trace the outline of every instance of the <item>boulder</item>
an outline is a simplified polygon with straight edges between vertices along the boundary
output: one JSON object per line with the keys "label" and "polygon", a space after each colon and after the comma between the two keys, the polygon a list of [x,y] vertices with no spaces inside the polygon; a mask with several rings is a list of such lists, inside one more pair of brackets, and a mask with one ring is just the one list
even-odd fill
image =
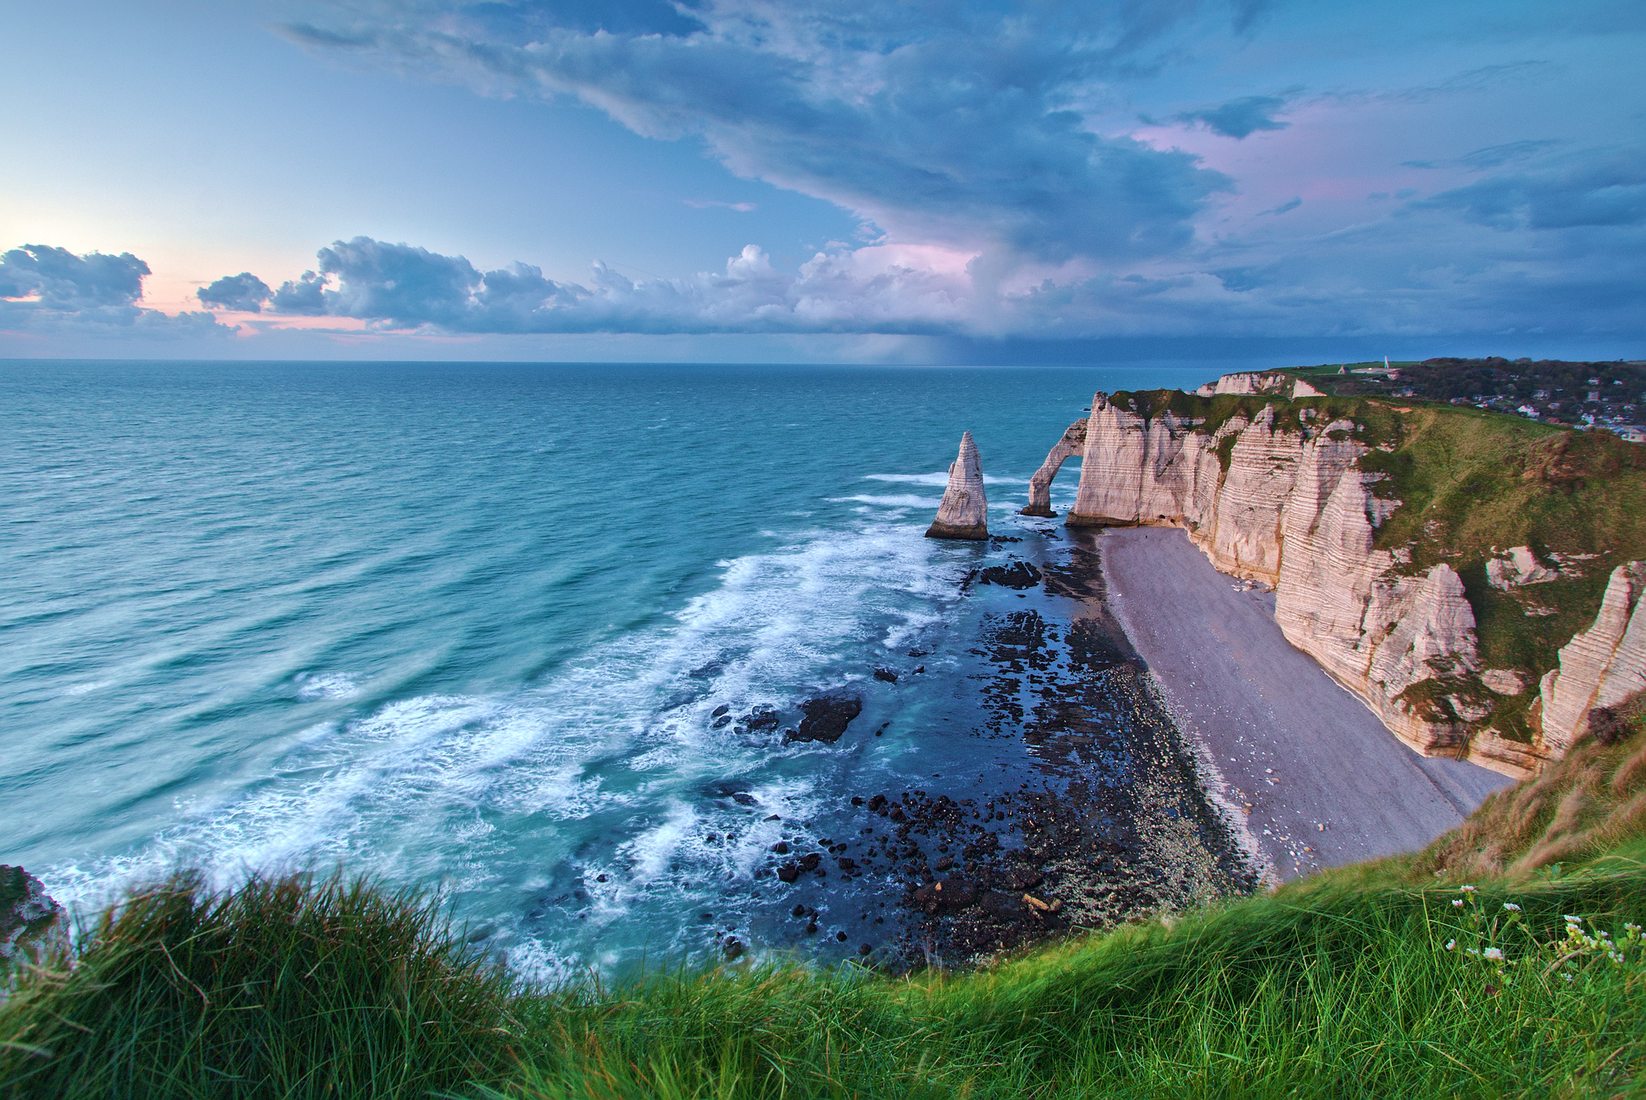
{"label": "boulder", "polygon": [[805,742],[822,741],[832,743],[838,741],[852,721],[862,712],[862,699],[853,693],[836,691],[809,698],[800,704],[803,717],[797,730],[787,734],[785,739],[789,741]]}
{"label": "boulder", "polygon": [[991,566],[983,569],[978,576],[979,583],[995,585],[1018,590],[1028,589],[1037,586],[1042,581],[1042,573],[1032,564],[1022,561],[1016,561],[1004,566]]}
{"label": "boulder", "polygon": [[1554,581],[1560,578],[1559,570],[1541,564],[1529,546],[1517,546],[1487,561],[1485,568],[1489,586],[1504,592],[1517,587]]}

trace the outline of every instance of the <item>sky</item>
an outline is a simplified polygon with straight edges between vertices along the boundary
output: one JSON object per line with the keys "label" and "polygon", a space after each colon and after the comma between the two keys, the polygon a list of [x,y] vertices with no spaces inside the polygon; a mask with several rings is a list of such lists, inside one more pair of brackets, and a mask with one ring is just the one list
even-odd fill
{"label": "sky", "polygon": [[431,359],[1034,363],[1227,357],[1294,362],[1484,354],[1610,358],[1646,356],[1646,9],[1638,0],[1328,3],[1311,0],[1033,0],[1004,4],[925,0],[565,0],[144,3],[0,0],[0,357]]}

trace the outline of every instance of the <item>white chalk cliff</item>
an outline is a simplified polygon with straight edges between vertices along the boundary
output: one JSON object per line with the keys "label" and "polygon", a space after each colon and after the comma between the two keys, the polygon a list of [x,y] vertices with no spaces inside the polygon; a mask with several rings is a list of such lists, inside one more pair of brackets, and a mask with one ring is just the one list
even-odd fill
{"label": "white chalk cliff", "polygon": [[1634,562],[1614,569],[1594,623],[1559,651],[1559,666],[1545,675],[1540,686],[1543,734],[1554,755],[1562,755],[1586,728],[1590,709],[1613,706],[1646,689],[1646,599],[1646,562]]}
{"label": "white chalk cliff", "polygon": [[962,434],[957,458],[949,467],[947,484],[936,518],[925,534],[930,538],[980,540],[987,539],[987,505],[979,455],[970,431]]}
{"label": "white chalk cliff", "polygon": [[1277,371],[1259,371],[1255,372],[1240,372],[1223,375],[1214,382],[1203,385],[1195,391],[1199,396],[1210,396],[1226,394],[1249,395],[1267,394],[1293,398],[1324,396],[1323,392],[1303,379]]}
{"label": "white chalk cliff", "polygon": [[1617,701],[1646,685],[1646,611],[1641,610],[1646,564],[1619,569],[1595,626],[1561,651],[1561,668],[1542,683],[1542,739],[1527,745],[1479,727],[1489,708],[1479,701],[1514,682],[1494,669],[1488,687],[1478,660],[1474,614],[1458,575],[1447,563],[1415,571],[1403,552],[1376,548],[1374,532],[1401,503],[1375,494],[1380,475],[1361,470],[1360,458],[1369,451],[1350,420],[1326,422],[1311,409],[1298,409],[1290,425],[1278,426],[1273,405],[1248,420],[1239,415],[1209,431],[1166,410],[1150,418],[1114,405],[1099,392],[1088,417],[1067,429],[1031,482],[1029,514],[1048,514],[1049,485],[1062,461],[1078,452],[1082,463],[1077,499],[1065,522],[1072,526],[1161,525],[1182,527],[1219,570],[1274,587],[1277,621],[1287,639],[1360,698],[1406,743],[1426,754],[1461,756],[1517,776],[1562,753],[1585,727],[1589,708]]}

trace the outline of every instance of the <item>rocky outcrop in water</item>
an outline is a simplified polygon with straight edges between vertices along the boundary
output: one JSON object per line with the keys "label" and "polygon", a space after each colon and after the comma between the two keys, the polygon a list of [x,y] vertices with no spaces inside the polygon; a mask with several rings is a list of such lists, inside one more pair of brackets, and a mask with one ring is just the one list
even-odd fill
{"label": "rocky outcrop in water", "polygon": [[987,540],[987,505],[979,454],[970,432],[965,431],[961,439],[957,459],[949,467],[947,485],[936,518],[925,534],[927,538]]}
{"label": "rocky outcrop in water", "polygon": [[[1475,616],[1457,572],[1447,563],[1415,570],[1401,551],[1376,548],[1374,533],[1401,503],[1373,491],[1382,476],[1362,470],[1360,460],[1369,451],[1352,420],[1326,420],[1310,408],[1293,409],[1287,424],[1279,425],[1272,404],[1248,419],[1238,414],[1211,429],[1167,409],[1146,417],[1097,394],[1082,433],[1068,428],[1031,486],[1030,510],[1045,504],[1050,480],[1080,434],[1082,469],[1076,502],[1066,521],[1070,526],[1155,525],[1182,527],[1219,570],[1273,587],[1276,619],[1285,636],[1359,697],[1404,741],[1425,754],[1462,756],[1509,774],[1525,774],[1547,756],[1563,754],[1593,708],[1619,700],[1646,675],[1646,616],[1635,614],[1646,575],[1619,571],[1596,626],[1561,652],[1562,669],[1542,682],[1543,740],[1536,744],[1515,743],[1477,726],[1490,710],[1479,699],[1515,686],[1499,669],[1483,682],[1475,634]],[[1500,572],[1518,583],[1537,583],[1542,567],[1510,551]]]}
{"label": "rocky outcrop in water", "polygon": [[803,716],[797,730],[787,734],[785,740],[793,742],[837,742],[850,724],[862,712],[863,702],[861,697],[849,692],[835,691],[805,699],[800,705]]}
{"label": "rocky outcrop in water", "polygon": [[46,891],[42,883],[19,866],[0,865],[0,966],[62,947],[67,941],[64,910]]}

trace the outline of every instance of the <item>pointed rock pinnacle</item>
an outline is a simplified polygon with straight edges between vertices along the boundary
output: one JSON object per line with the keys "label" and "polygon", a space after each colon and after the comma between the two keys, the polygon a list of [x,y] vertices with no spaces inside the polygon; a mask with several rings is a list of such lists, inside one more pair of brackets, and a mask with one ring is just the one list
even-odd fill
{"label": "pointed rock pinnacle", "polygon": [[979,454],[970,432],[962,434],[957,459],[949,466],[948,483],[935,520],[926,533],[928,538],[987,540],[986,510],[987,506]]}

